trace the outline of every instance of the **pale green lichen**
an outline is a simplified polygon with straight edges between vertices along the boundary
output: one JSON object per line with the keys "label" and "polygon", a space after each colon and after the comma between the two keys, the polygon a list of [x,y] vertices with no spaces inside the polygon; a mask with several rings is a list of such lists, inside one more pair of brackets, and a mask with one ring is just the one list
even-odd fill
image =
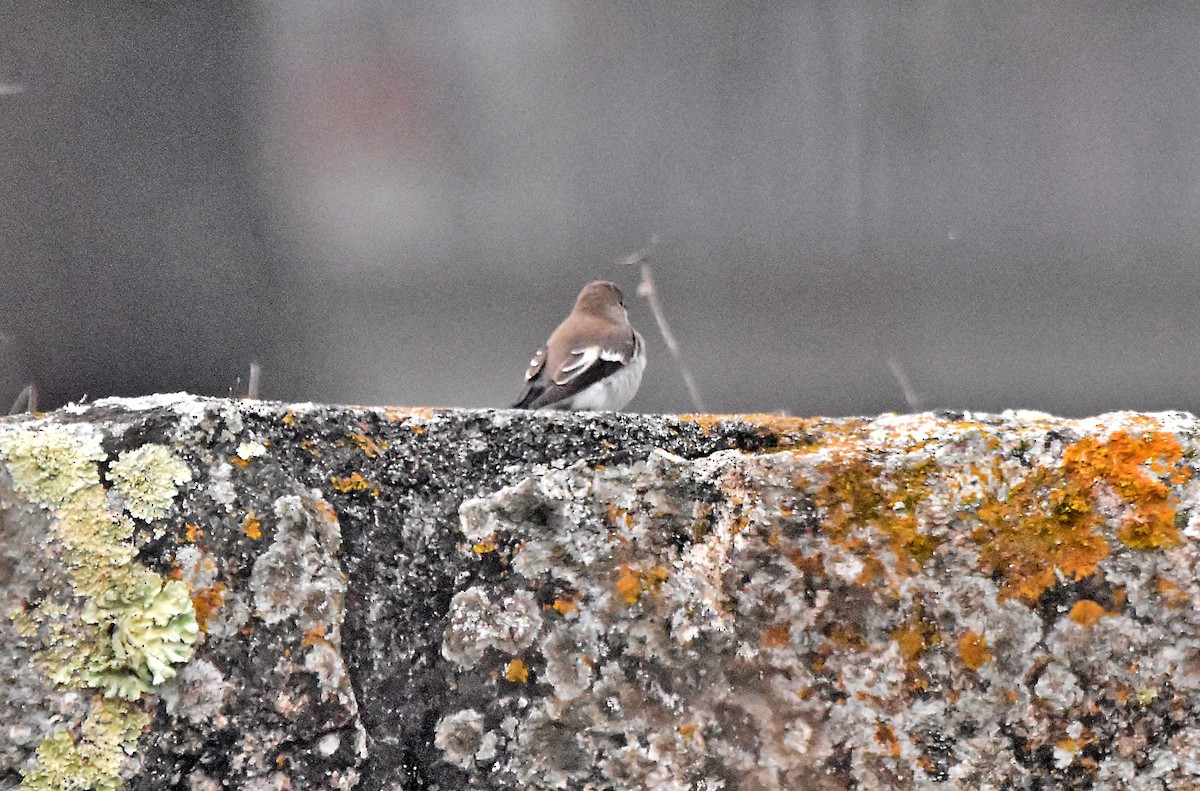
{"label": "pale green lichen", "polygon": [[106,476],[124,500],[126,509],[135,517],[148,522],[164,517],[178,492],[178,487],[192,479],[191,471],[163,445],[149,444],[130,451],[122,452],[111,466]]}
{"label": "pale green lichen", "polygon": [[0,434],[0,450],[7,459],[7,468],[13,480],[14,488],[33,502],[54,509],[76,492],[98,483],[98,475],[96,463],[106,458],[98,439],[92,435],[83,435],[65,426],[47,426],[35,431],[16,431]]}
{"label": "pale green lichen", "polygon": [[130,704],[98,699],[81,725],[77,740],[68,729],[60,730],[43,740],[36,751],[36,762],[32,768],[23,771],[22,788],[31,791],[64,791],[68,789],[83,791],[118,791],[123,785],[120,773],[126,756],[134,753],[140,734],[149,722],[149,716]]}
{"label": "pale green lichen", "polygon": [[132,601],[123,599],[119,593],[91,598],[83,605],[80,621],[91,629],[84,629],[87,639],[79,640],[76,635],[65,636],[59,645],[66,651],[54,650],[59,659],[50,674],[56,683],[103,689],[106,696],[134,700],[176,674],[175,665],[185,662],[191,657],[193,645],[199,633],[189,592],[182,582],[172,581],[162,585],[153,573],[145,572],[141,586]]}
{"label": "pale green lichen", "polygon": [[[25,787],[32,789],[114,789],[120,786],[119,771],[149,718],[131,706],[111,699],[135,700],[169,678],[190,658],[199,633],[189,589],[182,582],[166,580],[136,562],[133,519],[111,509],[97,466],[105,457],[98,442],[62,427],[49,427],[0,433],[0,449],[17,493],[51,511],[50,545],[55,546],[76,602],[55,594],[11,614],[24,635],[38,634],[42,647],[38,658],[52,680],[67,687],[99,689],[107,700],[97,702],[76,739],[68,730],[52,734],[38,749],[36,767],[25,775]],[[133,517],[156,519],[166,514],[180,484],[191,479],[190,471],[163,446],[150,446],[120,455],[108,475]]]}

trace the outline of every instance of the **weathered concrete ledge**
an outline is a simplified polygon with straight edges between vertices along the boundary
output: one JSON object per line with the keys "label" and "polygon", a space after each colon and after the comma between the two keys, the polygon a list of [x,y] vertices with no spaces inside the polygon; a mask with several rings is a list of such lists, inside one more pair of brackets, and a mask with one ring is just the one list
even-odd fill
{"label": "weathered concrete ledge", "polygon": [[0,788],[61,789],[877,789],[1192,788],[1200,785],[1200,482],[1195,474],[1200,425],[1192,415],[1122,413],[1069,421],[1034,413],[916,415],[844,420],[370,409],[179,397],[105,401],[0,423]]}

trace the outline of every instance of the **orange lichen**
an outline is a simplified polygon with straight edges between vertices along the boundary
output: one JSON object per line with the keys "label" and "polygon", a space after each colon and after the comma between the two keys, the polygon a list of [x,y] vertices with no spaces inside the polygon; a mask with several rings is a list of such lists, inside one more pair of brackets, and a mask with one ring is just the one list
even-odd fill
{"label": "orange lichen", "polygon": [[824,511],[823,530],[844,549],[860,557],[865,563],[858,583],[863,584],[886,576],[887,565],[875,552],[885,546],[895,560],[894,570],[903,577],[916,573],[940,545],[940,539],[921,532],[915,510],[931,491],[930,477],[934,474],[933,462],[924,462],[906,470],[886,472],[862,456],[844,457],[840,455],[818,468],[827,482],[816,491],[815,501]]}
{"label": "orange lichen", "polygon": [[1177,499],[1172,494],[1168,484],[1181,484],[1190,478],[1192,470],[1181,465],[1182,449],[1175,437],[1165,433],[1150,431],[1135,437],[1122,429],[1104,440],[1086,436],[1064,451],[1064,470],[1069,478],[1084,486],[1090,486],[1097,481],[1105,482],[1127,505],[1129,510],[1117,532],[1117,538],[1128,547],[1138,550],[1149,550],[1180,546],[1182,540],[1175,525]]}
{"label": "orange lichen", "polygon": [[326,625],[317,625],[305,631],[302,636],[301,643],[302,647],[308,647],[318,644],[327,644],[328,640],[326,636]]}
{"label": "orange lichen", "polygon": [[987,648],[987,642],[985,637],[969,629],[960,638],[958,642],[958,653],[964,665],[974,672],[994,657]]}
{"label": "orange lichen", "polygon": [[254,540],[260,539],[262,534],[261,528],[262,524],[260,517],[253,511],[249,511],[241,525],[243,532],[250,538]]}
{"label": "orange lichen", "polygon": [[528,668],[522,659],[518,658],[514,658],[507,664],[504,675],[505,679],[511,682],[524,684],[528,681],[529,673]]}
{"label": "orange lichen", "polygon": [[1064,449],[1062,469],[1034,468],[1025,479],[1010,486],[1006,500],[985,499],[977,511],[982,524],[972,535],[980,545],[980,568],[1001,579],[1002,597],[1018,597],[1031,603],[1057,582],[1057,572],[1076,580],[1092,575],[1111,550],[1102,530],[1103,520],[1096,507],[1097,485],[1106,486],[1126,504],[1126,511],[1116,537],[1132,549],[1147,550],[1177,546],[1182,542],[1175,524],[1177,502],[1168,484],[1179,484],[1190,478],[1191,470],[1181,465],[1182,448],[1172,436],[1151,430],[1137,437],[1122,429],[1106,439],[1087,436]]}
{"label": "orange lichen", "polygon": [[1098,603],[1091,600],[1084,599],[1075,603],[1072,607],[1069,613],[1069,618],[1073,621],[1085,627],[1090,627],[1096,623],[1100,618],[1107,614],[1104,608]]}
{"label": "orange lichen", "polygon": [[638,601],[642,590],[640,581],[638,575],[626,564],[621,565],[621,572],[616,584],[617,593],[630,605],[634,604]]}
{"label": "orange lichen", "polygon": [[294,426],[297,422],[293,411],[289,409],[282,418],[282,422],[286,425],[290,426]]}
{"label": "orange lichen", "polygon": [[330,483],[337,492],[346,493],[361,491],[367,491],[374,497],[378,497],[380,492],[379,487],[371,485],[360,473],[354,472],[350,476],[344,477],[333,476]]}
{"label": "orange lichen", "polygon": [[890,634],[891,639],[897,644],[901,654],[906,661],[912,662],[919,658],[927,649],[926,637],[924,631],[917,625],[904,625],[893,630]]}
{"label": "orange lichen", "polygon": [[557,598],[549,607],[563,615],[565,615],[578,609],[578,605],[576,601],[568,598]]}
{"label": "orange lichen", "polygon": [[1191,600],[1186,590],[1168,579],[1160,577],[1155,581],[1154,591],[1166,607],[1173,608],[1181,608],[1190,607]]}
{"label": "orange lichen", "polygon": [[1099,531],[1102,519],[1095,513],[1089,489],[1049,468],[1037,468],[1024,479],[1011,486],[1006,500],[986,498],[977,511],[981,524],[971,535],[979,544],[980,568],[1001,580],[1001,598],[1017,597],[1031,603],[1056,582],[1056,568],[1070,578],[1080,579],[1094,574],[1099,564],[1109,553],[1108,541]]}
{"label": "orange lichen", "polygon": [[807,446],[806,433],[815,421],[806,418],[792,417],[766,413],[754,413],[750,414],[682,414],[677,417],[682,422],[688,422],[698,425],[706,436],[715,428],[724,428],[734,424],[749,425],[756,429],[761,438],[768,441],[770,449],[777,450],[790,449],[802,445]]}
{"label": "orange lichen", "polygon": [[198,537],[204,537],[204,530],[194,523],[187,523],[185,526],[185,534],[186,540],[190,543],[195,543]]}
{"label": "orange lichen", "polygon": [[382,411],[387,419],[396,422],[409,421],[415,418],[427,420],[431,419],[439,414],[439,409],[430,407],[398,408],[400,407],[385,407]]}
{"label": "orange lichen", "polygon": [[320,453],[316,446],[318,444],[313,440],[303,440],[300,444],[301,449],[308,451],[312,456],[319,456]]}
{"label": "orange lichen", "polygon": [[334,508],[327,502],[322,499],[315,502],[314,507],[318,511],[327,519],[331,522],[337,523],[338,519],[337,514]]}
{"label": "orange lichen", "polygon": [[351,432],[349,436],[368,458],[374,459],[390,448],[386,442],[377,442],[363,433]]}
{"label": "orange lichen", "polygon": [[230,458],[230,462],[234,465],[240,468],[244,469],[248,467],[250,463],[249,459],[244,459],[240,457],[235,456]]}
{"label": "orange lichen", "polygon": [[779,624],[765,630],[762,637],[762,644],[764,648],[780,648],[788,645],[790,641],[790,627],[786,624]]}
{"label": "orange lichen", "polygon": [[201,632],[207,632],[207,624],[212,615],[224,605],[225,586],[217,584],[193,592],[191,596],[197,624]]}
{"label": "orange lichen", "polygon": [[632,569],[628,564],[622,564],[616,586],[617,593],[629,604],[635,604],[643,593],[656,592],[669,577],[669,572],[661,566],[655,566],[646,571]]}
{"label": "orange lichen", "polygon": [[689,740],[694,737],[698,729],[697,723],[691,722],[678,726],[677,731],[685,740]]}
{"label": "orange lichen", "polygon": [[878,743],[886,748],[891,755],[898,756],[902,750],[891,726],[879,721],[876,726],[875,738]]}
{"label": "orange lichen", "polygon": [[477,554],[485,554],[496,550],[496,542],[494,537],[490,537],[483,541],[472,544],[472,551]]}
{"label": "orange lichen", "polygon": [[828,626],[824,632],[834,646],[855,651],[861,651],[867,649],[867,641],[865,636],[857,626],[848,622],[836,622]]}

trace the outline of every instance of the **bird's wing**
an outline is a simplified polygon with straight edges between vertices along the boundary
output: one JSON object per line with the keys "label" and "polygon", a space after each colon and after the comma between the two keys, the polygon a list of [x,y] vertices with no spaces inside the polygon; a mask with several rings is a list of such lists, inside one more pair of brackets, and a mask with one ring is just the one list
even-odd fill
{"label": "bird's wing", "polygon": [[516,407],[536,409],[554,404],[567,399],[617,371],[631,360],[637,349],[636,337],[631,328],[624,326],[620,334],[614,334],[604,343],[571,347],[561,360],[554,360],[544,363],[533,379],[529,380],[528,388]]}
{"label": "bird's wing", "polygon": [[524,378],[527,382],[533,380],[540,372],[544,367],[547,357],[547,347],[543,346],[538,350],[530,361]]}

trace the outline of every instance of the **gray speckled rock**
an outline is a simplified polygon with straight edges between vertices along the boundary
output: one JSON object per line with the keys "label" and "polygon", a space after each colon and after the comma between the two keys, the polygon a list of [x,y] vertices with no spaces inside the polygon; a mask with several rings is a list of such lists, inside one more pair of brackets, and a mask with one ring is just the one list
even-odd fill
{"label": "gray speckled rock", "polygon": [[166,396],[103,402],[0,423],[0,788],[89,788],[630,789],[1187,788],[1200,784],[1199,495],[1193,468],[1200,426],[1189,414],[1118,414],[1071,422],[1033,413],[892,416],[838,420],[368,409]]}

